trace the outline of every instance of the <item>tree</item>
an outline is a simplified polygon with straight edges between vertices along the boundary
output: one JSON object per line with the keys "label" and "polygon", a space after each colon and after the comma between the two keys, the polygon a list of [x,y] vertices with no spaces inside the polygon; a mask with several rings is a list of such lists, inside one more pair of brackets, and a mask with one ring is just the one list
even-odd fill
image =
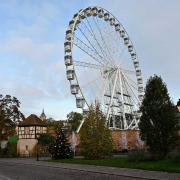
{"label": "tree", "polygon": [[54,139],[54,137],[47,133],[43,134],[40,134],[40,135],[38,139],[38,143],[41,145],[46,146],[50,144]]}
{"label": "tree", "polygon": [[52,131],[50,130],[57,131],[59,127],[59,126],[63,126],[63,122],[60,120],[55,120],[52,118],[50,118],[46,120],[46,124],[48,128],[48,131]]}
{"label": "tree", "polygon": [[15,97],[11,97],[10,95],[5,95],[7,96],[0,95],[0,139],[7,139],[8,137],[9,136],[14,134],[15,132],[15,128],[18,122],[19,122],[24,119],[24,115],[20,112],[19,107],[20,109],[20,104],[19,100]]}
{"label": "tree", "polygon": [[69,125],[70,123],[70,128],[72,131],[76,131],[78,127],[79,126],[82,119],[83,118],[81,114],[77,112],[71,112],[67,115],[68,121]]}
{"label": "tree", "polygon": [[107,126],[106,125],[106,119],[104,115],[100,109],[100,104],[97,103],[95,106],[92,105],[89,110],[89,112],[88,112],[83,125],[80,131],[80,139],[82,151],[82,153],[85,157],[87,159],[98,159],[107,158],[112,156],[113,147],[112,142],[113,142],[111,133]]}
{"label": "tree", "polygon": [[178,121],[176,115],[176,109],[171,100],[170,99],[166,85],[162,80],[161,78],[156,75],[154,77],[150,77],[146,85],[145,94],[140,110],[141,110],[142,114],[139,125],[140,131],[141,139],[144,140],[149,148],[149,151],[155,155],[157,155],[160,157],[164,157],[176,144],[178,137],[177,130],[178,132]]}
{"label": "tree", "polygon": [[37,147],[36,151],[37,149],[37,160],[39,155],[44,156],[49,156],[49,145],[54,141],[54,137],[47,133],[43,134],[40,134],[40,135],[38,139],[38,143],[36,149]]}
{"label": "tree", "polygon": [[73,153],[70,147],[70,143],[69,143],[67,138],[66,135],[65,129],[62,129],[62,127],[59,127],[56,133],[56,137],[52,143],[50,144],[49,151],[52,156],[53,159],[66,159],[71,158],[73,157]]}

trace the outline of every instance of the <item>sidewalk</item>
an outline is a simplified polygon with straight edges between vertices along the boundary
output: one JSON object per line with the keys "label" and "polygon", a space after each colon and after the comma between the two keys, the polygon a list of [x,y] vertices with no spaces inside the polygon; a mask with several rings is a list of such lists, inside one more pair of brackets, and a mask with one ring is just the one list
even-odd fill
{"label": "sidewalk", "polygon": [[81,171],[90,172],[96,173],[113,175],[120,176],[129,177],[133,177],[141,179],[160,180],[180,180],[180,173],[171,173],[155,171],[151,171],[135,169],[120,168],[112,167],[97,166],[91,165],[87,165],[71,164],[59,163],[40,161],[36,161],[36,159],[32,158],[15,158],[13,159],[0,159],[0,162],[4,162],[8,163],[30,165],[38,166],[42,166],[51,167],[59,169],[68,169]]}

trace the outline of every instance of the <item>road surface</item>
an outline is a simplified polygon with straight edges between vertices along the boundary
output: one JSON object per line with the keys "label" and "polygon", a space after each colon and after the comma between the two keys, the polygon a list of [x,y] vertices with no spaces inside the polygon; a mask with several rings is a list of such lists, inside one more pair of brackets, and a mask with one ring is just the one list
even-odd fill
{"label": "road surface", "polygon": [[84,165],[73,164],[53,163],[42,161],[37,161],[34,159],[26,158],[28,159],[15,158],[17,159],[5,159],[1,158],[0,161],[0,180],[135,180],[140,179],[140,180],[144,179],[159,180],[180,180],[180,173],[173,173],[161,172],[151,171],[132,169],[123,168],[107,167],[100,166]]}
{"label": "road surface", "polygon": [[120,180],[118,179],[127,180],[135,180],[138,178],[132,178],[121,176],[104,174],[100,173],[95,173],[83,171],[78,170],[64,169],[53,167],[49,167],[41,165],[41,166],[25,164],[8,162],[0,162],[0,180],[62,180],[103,180],[111,180],[109,179],[116,180]]}

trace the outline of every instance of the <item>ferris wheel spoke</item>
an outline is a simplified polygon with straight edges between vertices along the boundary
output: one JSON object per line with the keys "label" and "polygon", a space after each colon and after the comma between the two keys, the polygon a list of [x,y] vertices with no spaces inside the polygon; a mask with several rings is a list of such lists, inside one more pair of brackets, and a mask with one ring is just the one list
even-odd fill
{"label": "ferris wheel spoke", "polygon": [[[123,75],[127,78],[125,79],[130,80],[128,81],[130,85],[131,84],[132,87],[136,90],[137,90],[137,83],[128,76],[127,74],[123,73]],[[130,84],[130,82],[131,82],[131,83]]]}
{"label": "ferris wheel spoke", "polygon": [[[123,82],[124,86],[124,88],[126,92],[129,96],[127,99],[129,103],[129,104],[133,105],[135,101],[134,102],[131,94],[133,93],[130,93],[128,89],[129,89],[127,85],[126,81],[124,77],[122,77]],[[133,114],[133,110],[131,105],[130,107],[131,111],[131,114]]]}
{"label": "ferris wheel spoke", "polygon": [[[113,57],[110,51],[104,38],[102,34],[103,34],[98,24],[100,24],[97,22],[99,22],[97,18],[95,17],[93,18],[96,26],[100,35],[103,45],[104,46],[106,50],[105,51],[106,54],[109,58],[109,60],[115,61],[113,59]],[[109,55],[107,55],[106,51],[107,49],[108,54]]]}
{"label": "ferris wheel spoke", "polygon": [[129,88],[129,90],[130,90],[137,101],[138,103],[139,101],[139,100],[135,93],[134,92],[132,88],[132,84],[131,86],[127,78],[127,76],[126,76],[122,73],[123,76],[126,83]]}
{"label": "ferris wheel spoke", "polygon": [[90,63],[88,63],[80,61],[74,61],[74,65],[77,66],[85,67],[89,68],[98,69],[99,70],[103,68],[104,66]]}
{"label": "ferris wheel spoke", "polygon": [[[124,102],[126,106],[130,107],[131,111],[131,114],[133,114],[133,109],[131,108],[135,105],[137,105],[137,101],[135,100],[136,98],[134,97],[136,97],[133,91],[129,90],[128,92],[125,92],[124,96],[127,97],[128,101],[127,99],[127,103],[126,101]],[[127,86],[129,85],[127,85],[123,87],[124,90],[131,89]],[[122,80],[124,84],[128,84],[127,83],[123,77],[122,76]]]}
{"label": "ferris wheel spoke", "polygon": [[94,51],[93,49],[92,49],[82,41],[76,37],[75,36],[75,40],[73,42],[74,45],[79,48],[87,54],[97,62],[100,64],[103,64],[99,58],[95,56],[97,55]]}
{"label": "ferris wheel spoke", "polygon": [[124,73],[131,74],[135,75],[135,71],[130,70],[122,68],[121,69]]}
{"label": "ferris wheel spoke", "polygon": [[97,52],[97,54],[102,61],[103,59],[105,58],[100,55],[100,54],[90,41],[86,35],[79,26],[78,28],[87,41],[90,45],[91,47],[95,52],[96,54]]}
{"label": "ferris wheel spoke", "polygon": [[[94,41],[95,40],[98,41],[93,37],[95,36],[91,29],[87,26],[85,22],[82,21],[83,24],[90,34]],[[102,56],[104,57],[100,59],[104,62],[105,61],[107,61],[106,58],[102,52],[101,50],[101,53],[98,52],[98,54],[100,54],[102,53],[101,58]],[[92,44],[92,45],[94,49],[94,46],[89,39],[89,43]],[[86,35],[86,37],[87,37],[87,36]],[[97,44],[97,43],[96,42],[96,44]],[[97,48],[96,49],[97,51]]]}
{"label": "ferris wheel spoke", "polygon": [[93,28],[92,28],[90,23],[88,19],[86,19],[87,23],[89,27],[90,32],[91,30],[91,35],[92,35],[96,43],[104,57],[104,59],[106,62],[105,63],[109,62],[108,61],[107,59],[106,61],[106,55],[105,57],[104,51],[102,47],[98,41],[96,37],[96,34],[94,32]]}
{"label": "ferris wheel spoke", "polygon": [[81,89],[86,89],[87,88],[92,84],[101,79],[101,76],[99,76],[94,79],[90,81],[86,82],[87,83],[81,86],[83,88]]}
{"label": "ferris wheel spoke", "polygon": [[[102,77],[100,76],[92,80],[81,86],[82,91],[83,89],[84,94],[89,94],[90,91],[92,95],[92,91],[94,95],[94,96],[90,98],[89,96],[90,100],[91,98],[91,103],[92,103],[96,100],[97,100],[96,98],[101,96],[103,91],[103,88]],[[101,100],[100,103],[103,101],[99,98],[97,98]]]}
{"label": "ferris wheel spoke", "polygon": [[119,42],[120,39],[118,35],[117,37],[117,32],[112,31],[112,27],[111,29],[108,24],[107,24],[105,28],[103,28],[103,32],[107,35],[108,39],[112,41],[114,43],[114,47],[117,47],[115,48],[120,50],[119,47],[120,49],[120,44],[123,44]]}
{"label": "ferris wheel spoke", "polygon": [[[117,34],[115,34],[116,36],[113,37],[117,37],[112,40],[112,33],[114,32],[110,31],[112,32],[107,32],[107,30],[108,29],[104,28],[101,30],[105,33],[108,40],[108,44],[113,41],[114,44],[112,49],[110,50],[115,52],[114,53],[114,54],[116,53],[119,58],[115,58],[114,61],[118,64],[119,64],[121,63],[117,63],[117,59],[120,59],[124,52],[126,48],[127,47],[120,48],[120,46],[122,43],[120,41],[119,35],[118,37]],[[109,30],[109,27],[108,28]]]}

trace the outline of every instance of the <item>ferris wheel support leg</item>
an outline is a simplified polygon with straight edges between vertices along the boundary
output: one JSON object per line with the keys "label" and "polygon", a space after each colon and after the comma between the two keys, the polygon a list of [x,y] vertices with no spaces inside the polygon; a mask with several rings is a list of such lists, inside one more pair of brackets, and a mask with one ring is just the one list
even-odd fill
{"label": "ferris wheel support leg", "polygon": [[115,81],[114,81],[112,94],[111,95],[110,103],[108,109],[106,119],[108,124],[110,111],[111,108],[114,95],[116,86],[117,85],[118,71],[116,71]]}
{"label": "ferris wheel support leg", "polygon": [[77,130],[76,129],[76,133],[80,133],[79,132],[84,122],[84,118],[83,118]]}
{"label": "ferris wheel support leg", "polygon": [[125,107],[123,93],[124,95],[122,81],[122,76],[121,71],[122,70],[118,69],[118,73],[120,82],[120,86],[121,96],[122,107],[123,119],[124,129],[127,129],[128,127],[126,118],[125,113]]}

